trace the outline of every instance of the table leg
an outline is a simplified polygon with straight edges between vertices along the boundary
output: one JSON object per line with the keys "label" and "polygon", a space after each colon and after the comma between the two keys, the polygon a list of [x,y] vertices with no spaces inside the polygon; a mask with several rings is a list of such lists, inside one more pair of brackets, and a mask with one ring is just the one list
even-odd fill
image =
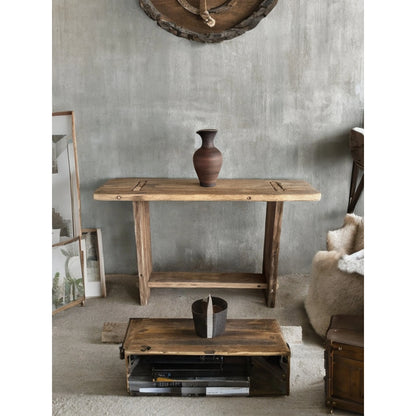
{"label": "table leg", "polygon": [[263,257],[263,273],[266,279],[268,287],[266,293],[266,302],[268,307],[275,307],[277,290],[278,288],[278,261],[280,245],[280,240],[283,209],[283,202],[278,201],[276,202],[267,202],[265,228],[264,250]]}
{"label": "table leg", "polygon": [[139,288],[139,299],[140,305],[147,305],[150,294],[149,280],[152,269],[151,237],[150,228],[150,221],[149,202],[145,201],[133,201],[133,209],[135,232],[138,270]]}

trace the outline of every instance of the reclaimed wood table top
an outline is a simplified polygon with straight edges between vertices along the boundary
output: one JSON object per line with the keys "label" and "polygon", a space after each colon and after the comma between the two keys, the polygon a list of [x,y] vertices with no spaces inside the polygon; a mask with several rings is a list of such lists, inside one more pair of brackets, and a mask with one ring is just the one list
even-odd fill
{"label": "reclaimed wood table top", "polygon": [[272,179],[218,179],[215,187],[201,187],[197,179],[149,178],[117,178],[109,180],[94,192],[94,199],[104,201],[234,201],[320,201],[321,193],[315,189],[307,182],[300,180]]}
{"label": "reclaimed wood table top", "polygon": [[137,354],[142,355],[214,355],[230,355],[247,356],[266,355],[270,356],[279,355],[290,355],[290,350],[283,338],[279,323],[274,319],[227,319],[225,332],[221,335],[213,338],[202,338],[196,335],[193,319],[161,318],[130,318],[123,345],[125,355]]}

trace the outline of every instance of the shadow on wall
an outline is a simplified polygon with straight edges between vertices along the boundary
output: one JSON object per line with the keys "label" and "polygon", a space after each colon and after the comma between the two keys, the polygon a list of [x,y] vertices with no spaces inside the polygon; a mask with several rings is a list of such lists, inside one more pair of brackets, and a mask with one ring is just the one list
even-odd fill
{"label": "shadow on wall", "polygon": [[[339,135],[335,136],[324,137],[314,143],[313,153],[314,157],[314,161],[319,168],[324,168],[328,166],[336,167],[340,163],[345,162],[347,156],[350,157],[349,142],[349,135],[350,131],[349,130],[344,133],[340,133]],[[350,172],[348,169],[348,175]]]}

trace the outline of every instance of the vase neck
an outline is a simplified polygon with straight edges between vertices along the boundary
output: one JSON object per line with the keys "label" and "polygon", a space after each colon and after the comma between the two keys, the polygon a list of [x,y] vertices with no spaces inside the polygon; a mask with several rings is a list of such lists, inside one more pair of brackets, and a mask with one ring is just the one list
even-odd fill
{"label": "vase neck", "polygon": [[202,137],[202,147],[207,148],[213,148],[214,146],[214,137],[210,136],[212,137]]}
{"label": "vase neck", "polygon": [[212,129],[208,129],[206,130],[200,130],[196,133],[200,135],[200,136],[202,140],[202,147],[205,148],[211,148],[215,147],[214,144],[214,139],[217,132],[217,130]]}

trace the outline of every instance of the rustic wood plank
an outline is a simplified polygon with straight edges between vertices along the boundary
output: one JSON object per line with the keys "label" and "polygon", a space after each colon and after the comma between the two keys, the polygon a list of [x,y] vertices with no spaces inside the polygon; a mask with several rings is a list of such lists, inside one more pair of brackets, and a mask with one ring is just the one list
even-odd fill
{"label": "rustic wood plank", "polygon": [[268,285],[266,293],[266,302],[268,307],[275,307],[278,284],[278,263],[280,244],[280,239],[282,222],[283,206],[283,202],[268,202],[266,210],[265,238],[264,242],[263,271]]}
{"label": "rustic wood plank", "polygon": [[161,354],[196,355],[212,354],[245,356],[246,355],[290,355],[290,350],[283,338],[279,324],[275,319],[228,319],[224,334],[214,338],[201,338],[196,335],[192,319],[177,319],[167,318],[163,319],[147,318],[131,318],[123,345],[124,350],[126,355],[136,354],[147,355]]}
{"label": "rustic wood plank", "polygon": [[135,231],[137,256],[139,287],[139,300],[141,305],[147,305],[150,294],[150,289],[148,284],[152,269],[151,235],[150,230],[150,222],[149,203],[145,201],[135,201],[133,204],[133,208]]}
{"label": "rustic wood plank", "polygon": [[121,343],[123,340],[129,323],[111,322],[105,322],[102,330],[101,339],[103,343]]}
{"label": "rustic wood plank", "polygon": [[149,288],[170,288],[174,287],[193,288],[213,288],[258,289],[267,289],[267,284],[263,275],[259,273],[215,273],[193,272],[152,272],[149,282]]}
{"label": "rustic wood plank", "polygon": [[301,180],[251,179],[218,179],[216,187],[200,187],[198,179],[138,178],[116,178],[106,182],[94,192],[94,199],[105,201],[264,201],[319,201],[322,195],[308,183]]}

